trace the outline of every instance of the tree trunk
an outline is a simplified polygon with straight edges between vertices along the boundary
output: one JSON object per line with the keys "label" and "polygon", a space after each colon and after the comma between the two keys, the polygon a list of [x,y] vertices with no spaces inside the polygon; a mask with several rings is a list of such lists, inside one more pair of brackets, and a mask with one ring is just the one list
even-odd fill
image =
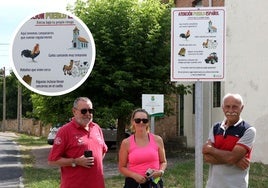
{"label": "tree trunk", "polygon": [[125,126],[126,118],[124,117],[119,117],[118,120],[117,135],[117,149],[119,149],[122,141],[125,137]]}

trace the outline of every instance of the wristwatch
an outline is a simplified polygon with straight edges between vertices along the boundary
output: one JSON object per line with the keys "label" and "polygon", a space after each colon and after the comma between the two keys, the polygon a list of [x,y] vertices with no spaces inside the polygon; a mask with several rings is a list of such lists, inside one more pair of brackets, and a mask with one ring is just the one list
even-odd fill
{"label": "wristwatch", "polygon": [[75,159],[72,159],[72,164],[71,165],[72,167],[76,167]]}

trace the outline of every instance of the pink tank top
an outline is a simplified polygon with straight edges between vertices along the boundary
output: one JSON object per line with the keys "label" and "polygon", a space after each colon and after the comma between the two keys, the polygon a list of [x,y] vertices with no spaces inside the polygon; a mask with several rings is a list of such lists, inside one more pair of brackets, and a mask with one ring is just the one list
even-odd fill
{"label": "pink tank top", "polygon": [[153,169],[159,169],[160,165],[158,150],[158,146],[154,138],[153,134],[149,133],[149,143],[145,146],[141,147],[136,144],[134,135],[130,135],[130,145],[128,159],[128,169],[141,175],[145,176],[146,171],[150,168]]}

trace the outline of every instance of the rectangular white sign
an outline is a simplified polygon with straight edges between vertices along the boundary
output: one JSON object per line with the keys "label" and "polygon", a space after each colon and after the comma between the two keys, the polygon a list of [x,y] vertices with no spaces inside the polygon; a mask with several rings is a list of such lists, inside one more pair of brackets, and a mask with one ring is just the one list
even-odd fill
{"label": "rectangular white sign", "polygon": [[164,95],[158,94],[142,94],[142,108],[146,110],[151,116],[162,116],[164,112]]}
{"label": "rectangular white sign", "polygon": [[208,7],[206,8],[173,8],[171,12],[172,21],[171,32],[171,81],[221,81],[225,79],[225,61],[226,25],[225,27],[226,13],[224,7]]}

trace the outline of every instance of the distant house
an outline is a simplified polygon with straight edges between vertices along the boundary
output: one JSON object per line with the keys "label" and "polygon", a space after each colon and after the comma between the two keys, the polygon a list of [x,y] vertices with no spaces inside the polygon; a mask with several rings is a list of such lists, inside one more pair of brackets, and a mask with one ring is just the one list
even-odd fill
{"label": "distant house", "polygon": [[79,30],[76,26],[73,31],[73,34],[72,47],[77,49],[81,49],[88,48],[88,42],[85,38],[81,37],[79,33]]}

